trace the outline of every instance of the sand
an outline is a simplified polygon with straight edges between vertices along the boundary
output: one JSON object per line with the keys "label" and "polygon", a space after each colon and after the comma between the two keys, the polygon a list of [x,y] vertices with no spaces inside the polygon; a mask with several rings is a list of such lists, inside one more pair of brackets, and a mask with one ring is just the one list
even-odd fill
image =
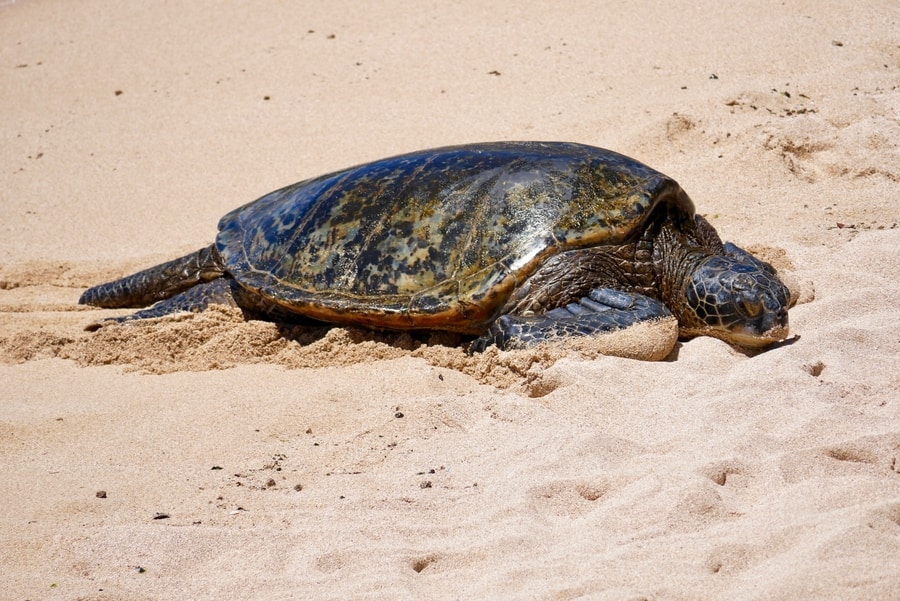
{"label": "sand", "polygon": [[[0,599],[767,599],[900,599],[900,81],[900,9],[894,1],[535,3],[160,3],[144,6],[122,0],[73,2],[0,1],[0,458]],[[114,312],[80,308],[75,302],[86,287],[207,245],[223,213],[287,183],[395,153],[442,145],[506,139],[568,140],[613,148],[675,177],[722,235],[774,261],[802,296],[790,313],[794,342],[750,357],[710,337],[680,343],[666,361],[650,362],[571,351],[463,354],[449,337],[387,336],[337,328],[298,334],[222,310],[89,334],[83,327]]]}

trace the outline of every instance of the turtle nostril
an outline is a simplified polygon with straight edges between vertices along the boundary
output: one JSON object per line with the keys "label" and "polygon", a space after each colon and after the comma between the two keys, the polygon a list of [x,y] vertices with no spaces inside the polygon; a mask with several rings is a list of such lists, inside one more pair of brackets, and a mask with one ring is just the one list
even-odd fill
{"label": "turtle nostril", "polygon": [[777,311],[776,316],[777,322],[782,326],[786,326],[788,322],[788,311],[782,307]]}

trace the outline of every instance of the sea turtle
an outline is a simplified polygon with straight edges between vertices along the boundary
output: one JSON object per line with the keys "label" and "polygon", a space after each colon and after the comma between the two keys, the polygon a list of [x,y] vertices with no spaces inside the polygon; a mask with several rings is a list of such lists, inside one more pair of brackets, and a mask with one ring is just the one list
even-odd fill
{"label": "sea turtle", "polygon": [[151,307],[115,321],[146,318],[223,303],[239,307],[247,314],[277,319],[296,318],[390,330],[443,329],[477,337],[470,349],[527,347],[554,338],[594,334],[675,315],[680,336],[712,335],[739,347],[760,348],[787,338],[790,293],[771,266],[732,244],[723,244],[712,226],[695,211],[691,200],[674,180],[626,156],[601,148],[562,142],[499,142],[439,148],[392,157],[296,183],[229,212],[219,222],[215,243],[181,258],[87,290],[78,302],[101,307]]}

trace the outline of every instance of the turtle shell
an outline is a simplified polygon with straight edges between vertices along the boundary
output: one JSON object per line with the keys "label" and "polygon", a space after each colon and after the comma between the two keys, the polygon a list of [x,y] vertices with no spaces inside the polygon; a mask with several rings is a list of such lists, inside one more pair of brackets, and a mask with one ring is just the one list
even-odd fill
{"label": "turtle shell", "polygon": [[604,149],[569,143],[507,142],[448,147],[411,153],[358,166],[290,185],[232,211],[221,219],[216,244],[229,273],[244,287],[294,312],[326,321],[395,328],[435,328],[477,334],[495,318],[512,292],[551,256],[570,249],[621,243],[640,234],[651,211],[661,202],[672,202],[692,215],[692,203],[673,180],[635,160]]}

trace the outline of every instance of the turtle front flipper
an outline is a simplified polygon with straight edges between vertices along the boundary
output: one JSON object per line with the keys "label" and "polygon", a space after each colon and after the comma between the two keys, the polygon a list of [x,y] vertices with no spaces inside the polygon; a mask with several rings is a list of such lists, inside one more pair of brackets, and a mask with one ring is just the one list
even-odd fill
{"label": "turtle front flipper", "polygon": [[90,288],[83,293],[78,303],[106,308],[145,307],[174,296],[198,284],[216,279],[224,275],[224,264],[214,244],[186,256],[161,264],[120,279]]}
{"label": "turtle front flipper", "polygon": [[472,343],[470,350],[474,352],[484,351],[491,343],[505,350],[532,347],[542,342],[581,336],[587,336],[624,329],[641,322],[669,318],[673,315],[661,302],[644,295],[619,291],[608,288],[598,288],[591,291],[588,296],[568,305],[554,309],[540,315],[504,315],[495,320],[487,332]]}

